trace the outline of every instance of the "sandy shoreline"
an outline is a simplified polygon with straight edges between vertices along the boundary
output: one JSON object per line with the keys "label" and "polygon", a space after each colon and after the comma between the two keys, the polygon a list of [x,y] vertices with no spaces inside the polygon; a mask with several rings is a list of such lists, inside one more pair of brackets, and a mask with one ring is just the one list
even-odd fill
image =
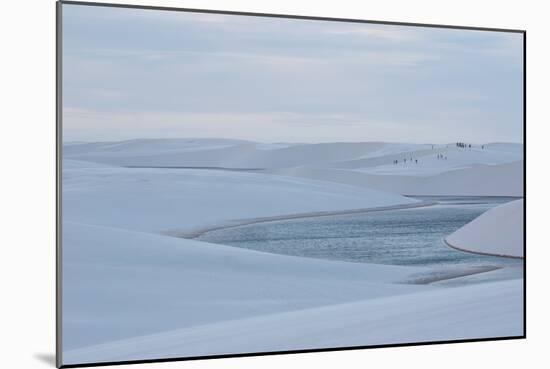
{"label": "sandy shoreline", "polygon": [[448,242],[448,240],[444,237],[443,239],[442,237],[442,242],[447,246],[451,248],[462,252],[466,252],[468,253],[481,255],[488,256],[505,257],[503,258],[518,259],[522,260],[525,258],[523,257],[513,256],[501,254],[496,254],[479,252],[468,250],[455,246]]}
{"label": "sandy shoreline", "polygon": [[414,284],[427,285],[427,284],[461,278],[479,274],[487,273],[501,269],[503,267],[487,266],[482,266],[477,268],[474,270],[453,270],[442,272],[438,270],[434,270],[430,272],[417,276],[412,276],[411,280],[410,280],[405,283]]}
{"label": "sandy shoreline", "polygon": [[417,208],[432,206],[439,203],[436,201],[421,201],[417,203],[376,207],[345,210],[311,212],[277,216],[261,217],[244,219],[230,220],[226,221],[221,224],[188,231],[170,231],[163,233],[177,238],[194,239],[209,232],[219,230],[254,224],[285,220],[311,218],[329,216],[354,214],[393,210]]}

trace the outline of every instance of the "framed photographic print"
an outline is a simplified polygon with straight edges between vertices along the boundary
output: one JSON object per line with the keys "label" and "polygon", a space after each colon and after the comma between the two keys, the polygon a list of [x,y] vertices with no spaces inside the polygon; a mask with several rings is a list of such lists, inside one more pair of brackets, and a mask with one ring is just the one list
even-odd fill
{"label": "framed photographic print", "polygon": [[58,276],[57,364],[60,368],[99,365],[520,338],[525,338],[525,31],[300,16],[59,1],[57,26]]}

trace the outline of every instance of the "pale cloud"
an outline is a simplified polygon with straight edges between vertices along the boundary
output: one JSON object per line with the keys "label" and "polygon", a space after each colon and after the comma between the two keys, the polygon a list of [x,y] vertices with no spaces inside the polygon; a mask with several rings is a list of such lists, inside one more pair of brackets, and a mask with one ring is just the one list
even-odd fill
{"label": "pale cloud", "polygon": [[337,27],[330,26],[321,30],[322,34],[345,36],[343,37],[356,36],[363,37],[369,39],[375,39],[383,41],[396,42],[417,42],[423,40],[422,32],[412,29],[403,29],[403,27],[388,25],[382,25],[366,24],[362,23],[358,24],[345,24]]}
{"label": "pale cloud", "polygon": [[[338,114],[321,115],[286,112],[248,113],[206,113],[130,112],[101,112],[75,108],[65,108],[63,112],[64,141],[89,141],[90,134],[94,134],[96,140],[123,140],[137,137],[146,138],[179,137],[210,138],[220,137],[225,138],[244,139],[263,142],[294,142],[349,141],[349,132],[355,132],[357,138],[369,141],[380,139],[376,134],[376,130],[382,125],[388,126],[388,122],[373,123],[367,131],[360,117]],[[288,135],[289,131],[297,132],[290,139]],[[316,136],[311,136],[311,129],[316,130]],[[104,132],[99,136],[97,132]],[[263,135],[264,139],[257,139]]]}
{"label": "pale cloud", "polygon": [[271,140],[309,142],[337,139],[343,141],[365,140],[443,142],[469,139],[473,141],[522,141],[522,111],[522,34],[431,28],[211,14],[88,7],[64,5],[64,96],[66,137],[76,140],[177,136],[242,138],[266,142]]}
{"label": "pale cloud", "polygon": [[[432,122],[418,121],[406,126],[400,121],[370,119],[363,116],[351,114],[300,114],[288,112],[242,113],[214,113],[142,112],[103,112],[74,108],[63,109],[64,141],[112,141],[139,138],[218,138],[241,139],[267,143],[272,142],[296,142],[300,143],[377,141],[393,142],[430,143],[435,142],[448,143],[457,140],[456,131],[434,129]],[[471,125],[465,124],[460,137],[468,142],[477,143],[487,143],[480,139],[479,133],[488,134],[499,127],[489,123],[476,133]],[[441,115],[438,120],[443,126],[447,123],[457,126],[471,118],[473,113],[466,111],[458,118]],[[506,137],[501,141],[514,141],[513,135]]]}

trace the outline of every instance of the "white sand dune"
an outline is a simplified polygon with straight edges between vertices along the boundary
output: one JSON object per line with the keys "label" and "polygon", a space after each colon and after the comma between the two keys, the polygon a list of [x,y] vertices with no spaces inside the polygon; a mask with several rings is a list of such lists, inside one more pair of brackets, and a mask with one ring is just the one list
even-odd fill
{"label": "white sand dune", "polygon": [[347,160],[363,156],[386,145],[382,143],[333,143],[311,144],[261,144],[252,142],[233,140],[220,140],[204,139],[186,140],[153,140],[135,140],[116,143],[79,145],[72,145],[65,150],[65,157],[75,159],[113,164],[123,166],[180,166],[203,167],[248,168],[280,168],[308,164],[321,164],[329,162]]}
{"label": "white sand dune", "polygon": [[196,170],[127,168],[91,165],[80,161],[64,160],[63,183],[63,213],[65,218],[79,223],[113,226],[129,229],[159,232],[164,231],[190,230],[219,224],[229,220],[282,215],[309,212],[343,210],[418,203],[418,201],[396,194],[330,182],[255,173],[211,170]]}
{"label": "white sand dune", "polygon": [[349,263],[271,254],[238,248],[134,231],[64,222],[63,233],[64,250],[63,255],[63,311],[64,317],[63,334],[66,350],[126,338],[180,328],[283,312],[429,289],[429,286],[391,283],[405,281],[413,274],[423,271],[423,268]]}
{"label": "white sand dune", "polygon": [[[523,144],[497,143],[484,145],[483,150],[479,144],[467,149],[452,145],[408,144],[375,142],[353,143],[287,144],[261,144],[247,141],[220,139],[179,139],[159,140],[135,140],[116,142],[66,145],[64,158],[119,166],[142,167],[201,167],[234,168],[253,170],[263,169],[268,173],[308,178],[357,186],[410,195],[458,195],[523,196]],[[438,159],[438,154],[443,155],[446,159]]]}
{"label": "white sand dune", "polygon": [[523,224],[524,204],[524,200],[521,199],[498,206],[489,210],[453,233],[446,237],[447,244],[458,249],[479,253],[502,256],[520,257],[524,257],[524,228]]}
{"label": "white sand dune", "polygon": [[300,167],[268,171],[271,173],[341,183],[355,186],[382,190],[405,195],[430,195],[493,196],[523,196],[523,162],[518,162],[496,165],[478,165],[463,169],[451,170],[429,176],[371,174],[359,171],[321,168]]}
{"label": "white sand dune", "polygon": [[[397,165],[393,165],[393,157],[392,163],[384,162],[365,161],[360,165],[356,165],[351,168],[371,174],[400,175],[428,176],[458,169],[462,169],[474,167],[481,165],[497,165],[510,163],[522,160],[522,152],[517,150],[511,151],[506,150],[507,146],[502,147],[498,145],[498,149],[493,149],[490,147],[483,149],[478,148],[466,149],[454,147],[429,150],[419,150],[407,155],[401,153],[394,156],[399,161]],[[403,163],[404,158],[408,159],[410,163]],[[438,154],[443,155],[442,159],[438,159]],[[418,162],[410,162],[411,157]]]}
{"label": "white sand dune", "polygon": [[438,341],[521,335],[523,331],[522,320],[517,317],[523,310],[523,287],[520,279],[458,288],[447,288],[397,296],[377,298],[368,300],[235,320],[165,332],[153,335],[144,336],[68,351],[65,357],[68,362],[107,361],[205,355],[356,346],[409,342]]}
{"label": "white sand dune", "polygon": [[[408,168],[419,170],[425,170],[427,174],[432,174],[431,169],[436,168],[449,170],[479,164],[495,165],[522,160],[522,144],[489,144],[482,150],[479,145],[469,149],[464,149],[451,145],[410,144],[374,142],[302,144],[264,144],[247,141],[222,139],[143,139],[117,142],[78,144],[65,145],[64,157],[124,166],[180,166],[272,169],[299,166],[317,166],[344,169],[364,169],[389,165],[389,172],[399,172]],[[404,165],[392,166],[395,159],[401,160],[411,158],[420,159],[417,166]],[[437,160],[437,154],[444,154],[448,160]]]}

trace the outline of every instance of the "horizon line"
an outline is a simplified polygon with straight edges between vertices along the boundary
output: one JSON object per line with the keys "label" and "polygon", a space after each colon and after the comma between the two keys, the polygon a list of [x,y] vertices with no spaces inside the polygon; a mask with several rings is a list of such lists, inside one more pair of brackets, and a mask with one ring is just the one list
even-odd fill
{"label": "horizon line", "polygon": [[261,144],[290,144],[303,145],[326,144],[349,144],[372,143],[399,144],[432,145],[450,145],[458,142],[475,145],[504,144],[513,144],[524,145],[524,142],[520,141],[500,141],[478,142],[471,142],[462,140],[446,142],[424,142],[390,141],[379,140],[365,141],[345,141],[347,140],[306,142],[302,141],[258,141],[247,139],[220,137],[142,137],[140,138],[134,138],[107,140],[63,140],[62,144],[78,144],[101,143],[116,143],[136,141],[143,141],[147,140],[151,141],[172,140],[213,140],[238,141]]}

